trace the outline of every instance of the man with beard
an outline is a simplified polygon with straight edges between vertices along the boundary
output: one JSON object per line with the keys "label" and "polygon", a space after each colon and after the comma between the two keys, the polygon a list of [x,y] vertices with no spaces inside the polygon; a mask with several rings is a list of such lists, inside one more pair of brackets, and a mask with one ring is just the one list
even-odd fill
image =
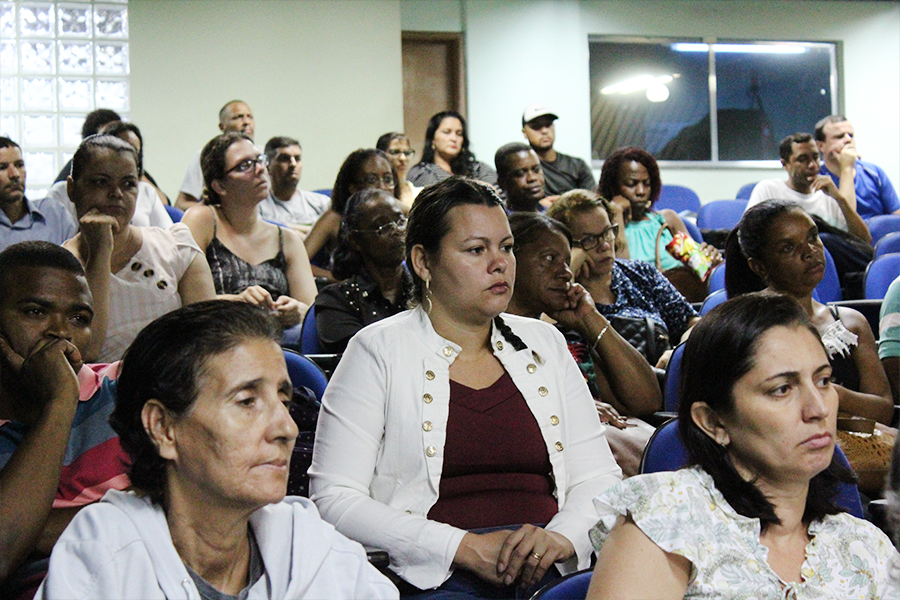
{"label": "man with beard", "polygon": [[13,141],[6,137],[0,137],[0,215],[0,250],[16,242],[32,240],[41,240],[59,244],[75,235],[77,227],[74,219],[60,202],[47,198],[30,202],[25,196],[26,170],[21,148]]}
{"label": "man with beard", "polygon": [[555,121],[559,118],[541,103],[526,107],[522,118],[523,134],[540,159],[545,178],[545,186],[547,195],[559,195],[573,189],[584,189],[595,190],[596,184],[591,169],[583,160],[556,151],[553,147],[555,140]]}

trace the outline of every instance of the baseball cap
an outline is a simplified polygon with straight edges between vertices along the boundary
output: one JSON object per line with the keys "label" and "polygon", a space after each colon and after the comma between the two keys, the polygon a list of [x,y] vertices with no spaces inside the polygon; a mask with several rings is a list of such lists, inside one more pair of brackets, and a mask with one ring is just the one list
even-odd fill
{"label": "baseball cap", "polygon": [[522,121],[523,126],[528,122],[542,116],[551,116],[555,121],[559,117],[549,109],[546,105],[538,103],[527,106],[523,112]]}

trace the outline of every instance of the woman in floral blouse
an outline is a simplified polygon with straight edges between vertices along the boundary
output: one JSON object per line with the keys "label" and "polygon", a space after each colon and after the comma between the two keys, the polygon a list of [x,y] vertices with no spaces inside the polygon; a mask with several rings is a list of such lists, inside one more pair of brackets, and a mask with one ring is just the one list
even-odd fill
{"label": "woman in floral blouse", "polygon": [[851,476],[834,459],[838,396],[831,379],[831,367],[818,333],[800,306],[788,297],[767,293],[756,293],[731,300],[713,310],[693,330],[684,353],[679,429],[690,457],[691,468],[634,477],[594,499],[601,519],[590,534],[599,555],[587,598],[738,598],[898,598],[900,589],[888,582],[889,565],[897,554],[886,535],[871,524],[846,514],[834,501],[836,486]]}

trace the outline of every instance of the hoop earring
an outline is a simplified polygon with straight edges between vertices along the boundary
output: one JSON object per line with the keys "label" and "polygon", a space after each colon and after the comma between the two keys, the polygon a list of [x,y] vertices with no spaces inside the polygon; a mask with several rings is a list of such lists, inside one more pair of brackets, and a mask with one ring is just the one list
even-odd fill
{"label": "hoop earring", "polygon": [[[426,313],[430,315],[431,310],[432,312],[433,305],[430,296],[430,280],[425,280],[425,291],[423,295],[423,307]],[[424,303],[427,303],[427,307],[424,306]]]}

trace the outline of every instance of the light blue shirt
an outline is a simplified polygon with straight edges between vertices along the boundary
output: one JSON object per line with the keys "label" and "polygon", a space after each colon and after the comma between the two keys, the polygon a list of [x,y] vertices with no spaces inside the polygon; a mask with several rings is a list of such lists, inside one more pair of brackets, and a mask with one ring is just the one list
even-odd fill
{"label": "light blue shirt", "polygon": [[13,224],[5,213],[0,210],[0,250],[19,242],[37,240],[47,241],[57,244],[61,244],[75,235],[77,231],[77,224],[71,215],[61,203],[49,198],[34,201],[26,200],[28,210],[24,216]]}

